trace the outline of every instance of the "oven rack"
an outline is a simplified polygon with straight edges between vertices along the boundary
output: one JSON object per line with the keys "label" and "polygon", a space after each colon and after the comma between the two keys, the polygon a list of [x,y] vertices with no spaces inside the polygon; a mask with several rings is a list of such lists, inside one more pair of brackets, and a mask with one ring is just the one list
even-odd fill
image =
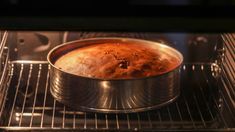
{"label": "oven rack", "polygon": [[[177,101],[160,109],[137,113],[124,114],[111,114],[91,113],[79,111],[75,111],[59,103],[53,99],[49,91],[49,74],[48,69],[50,68],[47,62],[41,61],[14,61],[10,63],[6,86],[6,97],[0,120],[0,129],[5,130],[75,130],[98,131],[113,131],[117,130],[122,131],[151,131],[155,130],[168,131],[182,131],[195,130],[199,131],[204,130],[212,131],[213,130],[218,131],[235,130],[229,122],[229,120],[235,121],[235,117],[234,117],[223,92],[220,91],[222,86],[220,81],[221,75],[221,70],[219,66],[213,63],[206,63],[184,64],[181,69],[181,94]],[[228,117],[224,117],[224,113],[228,115]]]}
{"label": "oven rack", "polygon": [[224,44],[224,51],[226,51],[223,55],[223,62],[221,68],[222,66],[222,75],[224,76],[222,80],[224,85],[224,90],[227,95],[225,96],[228,98],[226,99],[231,101],[230,106],[233,110],[234,116],[235,114],[235,66],[235,34],[233,33],[225,33],[227,34],[223,34],[222,37]]}

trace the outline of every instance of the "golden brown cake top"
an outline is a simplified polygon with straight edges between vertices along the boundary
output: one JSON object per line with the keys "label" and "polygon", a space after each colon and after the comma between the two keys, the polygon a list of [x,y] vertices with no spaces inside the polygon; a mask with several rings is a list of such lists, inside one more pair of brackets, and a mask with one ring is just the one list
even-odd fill
{"label": "golden brown cake top", "polygon": [[176,57],[169,54],[168,53],[152,47],[150,46],[136,44],[114,43],[105,43],[101,44],[96,44],[75,49],[63,55],[55,62],[55,66],[61,69],[66,72],[77,75],[82,76],[95,78],[106,79],[122,79],[137,78],[153,76],[168,72],[175,68],[179,64],[179,60]]}

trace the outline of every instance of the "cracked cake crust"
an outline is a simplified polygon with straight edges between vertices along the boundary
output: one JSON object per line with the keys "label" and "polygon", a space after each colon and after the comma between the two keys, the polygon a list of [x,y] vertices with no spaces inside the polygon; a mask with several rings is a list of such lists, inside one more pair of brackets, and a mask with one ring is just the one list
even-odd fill
{"label": "cracked cake crust", "polygon": [[63,55],[55,62],[55,66],[66,72],[80,76],[91,77],[95,78],[108,79],[125,79],[146,77],[153,76],[168,72],[174,69],[179,64],[179,60],[174,56],[155,48],[144,45],[133,44],[127,43],[103,43],[101,44],[96,44],[75,49]]}

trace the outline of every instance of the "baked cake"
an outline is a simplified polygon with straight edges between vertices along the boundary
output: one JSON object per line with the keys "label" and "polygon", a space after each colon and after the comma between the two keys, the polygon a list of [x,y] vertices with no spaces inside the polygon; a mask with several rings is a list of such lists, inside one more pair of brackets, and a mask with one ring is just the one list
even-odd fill
{"label": "baked cake", "polygon": [[80,76],[95,78],[106,79],[122,79],[139,78],[159,75],[160,74],[165,73],[170,71],[178,66],[179,61],[176,57],[169,54],[165,51],[148,46],[144,45],[137,44],[123,43],[103,43],[101,44],[97,44],[86,46],[81,47],[73,50],[63,55],[57,59],[54,65],[63,71]]}

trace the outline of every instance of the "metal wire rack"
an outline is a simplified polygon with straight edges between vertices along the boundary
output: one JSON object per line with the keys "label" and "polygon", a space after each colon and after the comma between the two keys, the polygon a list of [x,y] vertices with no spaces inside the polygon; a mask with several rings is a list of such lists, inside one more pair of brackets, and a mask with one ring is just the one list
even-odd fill
{"label": "metal wire rack", "polygon": [[223,89],[226,94],[225,98],[228,100],[230,100],[230,106],[232,110],[233,116],[235,116],[235,66],[235,34],[223,34],[222,36],[224,43],[225,46],[224,49],[226,51],[223,55],[224,57],[222,68],[222,76],[223,74],[222,80],[224,89]]}
{"label": "metal wire rack", "polygon": [[122,114],[112,114],[90,113],[79,111],[75,111],[53,99],[49,91],[49,77],[48,68],[50,68],[46,62],[20,61],[15,61],[10,64],[10,71],[7,86],[8,92],[6,98],[5,106],[2,113],[0,123],[0,128],[4,130],[69,130],[105,130],[109,131],[114,130],[134,131],[139,130],[151,131],[154,130],[201,130],[203,129],[210,130],[214,129],[219,130],[224,130],[230,127],[223,115],[223,112],[231,112],[231,110],[225,111],[228,108],[223,98],[223,94],[220,90],[219,83],[220,73],[219,75],[220,68],[215,64],[186,64],[182,66],[182,80],[181,84],[182,92],[180,97],[177,101],[170,105],[159,109],[140,113]]}

